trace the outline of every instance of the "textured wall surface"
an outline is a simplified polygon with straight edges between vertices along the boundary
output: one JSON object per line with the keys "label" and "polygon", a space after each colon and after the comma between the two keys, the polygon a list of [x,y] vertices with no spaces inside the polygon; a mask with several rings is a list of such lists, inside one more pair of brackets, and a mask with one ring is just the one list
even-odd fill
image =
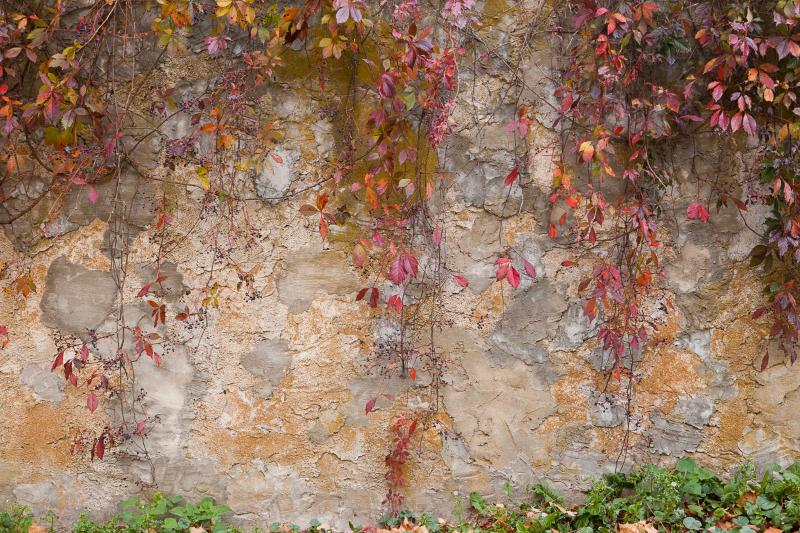
{"label": "textured wall surface", "polygon": [[[347,243],[321,244],[314,222],[297,214],[301,198],[286,202],[256,201],[247,203],[247,217],[260,236],[234,253],[244,266],[261,265],[251,290],[236,290],[240,279],[230,270],[219,271],[220,305],[201,326],[172,321],[158,330],[170,340],[160,368],[147,359],[136,363],[137,387],[145,392],[144,405],[158,419],[147,440],[150,461],[123,444],[93,463],[70,450],[77,431],[101,428],[112,419],[114,399],[104,397],[93,416],[86,413],[85,396],[49,368],[63,338],[112,331],[121,312],[129,323],[149,319],[150,308],[134,295],[152,276],[159,242],[153,238],[153,197],[165,191],[141,187],[133,172],[123,180],[120,195],[131,214],[128,228],[116,228],[109,219],[112,191],[102,190],[97,205],[80,198],[69,199],[57,221],[40,226],[41,213],[18,220],[0,235],[3,262],[28,268],[38,289],[27,298],[5,293],[0,318],[12,333],[12,343],[0,355],[0,497],[72,519],[83,508],[100,517],[114,511],[116,502],[155,486],[163,492],[225,500],[243,523],[319,518],[337,525],[379,516],[385,491],[383,460],[391,444],[388,427],[395,414],[430,411],[434,401],[423,375],[415,381],[383,378],[369,361],[384,328],[353,295],[365,283],[351,266]],[[447,268],[471,279],[468,289],[449,281],[446,288],[447,326],[436,334],[436,345],[449,359],[438,412],[428,414],[409,461],[408,507],[442,513],[453,505],[453,491],[498,493],[506,480],[518,489],[542,480],[564,490],[583,487],[587,477],[613,470],[627,429],[631,432],[626,464],[669,463],[686,454],[723,471],[749,457],[758,465],[800,459],[800,372],[764,341],[766,327],[748,317],[762,297],[759,282],[746,268],[746,256],[757,239],[736,211],[723,209],[706,224],[685,220],[686,204],[675,204],[665,255],[669,305],[653,302],[653,320],[661,324],[656,345],[637,355],[632,417],[626,418],[626,391],[608,379],[608,356],[601,351],[575,290],[583,274],[561,265],[571,251],[548,238],[552,112],[541,95],[549,94],[550,50],[541,43],[516,56],[522,37],[512,31],[535,5],[486,4],[487,26],[478,33],[498,53],[493,74],[466,78],[453,121],[460,126],[439,153],[439,165],[448,176],[445,205]],[[301,90],[275,88],[265,97],[287,135],[279,147],[283,163],[255,178],[254,194],[269,199],[313,178],[317,163],[334,147],[336,126],[326,121]],[[206,239],[224,222],[222,213],[200,209],[201,190],[168,191],[178,202],[165,266],[168,302],[177,309],[207,284],[214,261]],[[522,100],[539,102],[536,124],[528,136],[532,187],[502,188],[514,145],[503,126],[514,114],[513,73],[503,66],[520,60]],[[537,269],[537,280],[525,278],[517,291],[493,282],[494,260],[509,244],[524,252]],[[193,57],[177,57],[161,68],[156,84],[177,83],[177,92],[191,95],[214,70]],[[136,151],[137,161],[150,172],[194,175],[191,169],[161,167],[163,137],[155,136]],[[125,293],[121,301],[111,271],[111,240],[121,238],[130,244]],[[190,119],[179,114],[165,125],[165,137],[182,135]],[[736,172],[739,159],[720,160],[711,154],[706,164]],[[380,390],[392,393],[394,402],[382,397],[368,417],[363,405]],[[757,372],[764,350],[771,350],[770,367]],[[755,228],[765,214],[748,212],[747,221]]]}

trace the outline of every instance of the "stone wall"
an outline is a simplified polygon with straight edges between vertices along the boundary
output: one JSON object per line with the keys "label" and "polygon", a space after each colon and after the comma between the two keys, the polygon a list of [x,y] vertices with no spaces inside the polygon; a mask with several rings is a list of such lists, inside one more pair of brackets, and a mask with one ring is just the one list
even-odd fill
{"label": "stone wall", "polygon": [[[447,269],[470,278],[471,286],[445,285],[449,324],[436,333],[436,347],[449,358],[439,409],[428,416],[413,446],[407,487],[408,507],[444,514],[454,505],[454,491],[499,494],[506,480],[517,490],[538,481],[569,491],[585,486],[586,478],[614,470],[626,432],[631,434],[624,464],[668,463],[685,454],[723,472],[742,461],[789,463],[799,458],[800,375],[765,338],[767,330],[748,317],[762,297],[759,280],[746,267],[746,256],[758,237],[745,226],[758,227],[765,213],[721,209],[708,224],[685,220],[686,204],[675,203],[665,256],[667,297],[653,304],[653,320],[661,324],[655,346],[635,355],[637,372],[631,418],[626,416],[626,391],[608,379],[609,360],[599,347],[575,290],[582,273],[560,265],[571,251],[547,236],[553,117],[547,99],[552,53],[542,41],[519,56],[521,32],[541,6],[497,1],[480,4],[489,23],[478,34],[493,51],[494,75],[466,73],[453,122],[461,125],[439,153],[439,166],[449,175],[444,200]],[[109,515],[118,501],[149,490],[225,500],[242,523],[320,519],[339,526],[376,519],[385,493],[384,458],[390,447],[389,424],[398,413],[432,412],[434,404],[424,375],[414,381],[383,377],[368,363],[385,326],[354,295],[364,282],[351,266],[347,243],[321,243],[314,222],[297,214],[301,200],[248,202],[246,215],[260,237],[234,253],[247,269],[260,264],[252,289],[236,289],[241,279],[228,268],[215,273],[221,301],[201,326],[172,321],[158,329],[171,341],[159,368],[148,359],[136,363],[136,392],[144,391],[144,407],[159,419],[147,438],[148,461],[133,444],[113,448],[101,462],[70,452],[76,433],[101,428],[114,417],[114,399],[101,397],[99,410],[88,416],[84,396],[49,367],[64,336],[113,332],[121,313],[129,323],[149,320],[150,310],[135,293],[153,277],[158,245],[152,225],[157,188],[144,188],[133,171],[123,177],[121,195],[131,214],[125,229],[110,218],[111,191],[102,189],[98,204],[70,197],[57,220],[40,227],[37,212],[5,228],[0,243],[4,263],[30,272],[37,289],[26,299],[8,291],[0,308],[0,321],[13,333],[9,347],[0,354],[0,494],[5,502],[21,501],[40,513],[52,508],[66,521],[84,509],[96,516]],[[302,91],[276,87],[267,97],[288,135],[278,148],[284,162],[257,177],[253,193],[268,199],[312,178],[319,161],[334,147],[336,126],[325,120]],[[208,284],[214,261],[207,240],[226,224],[224,212],[201,210],[202,190],[175,191],[173,239],[161,272],[168,275],[166,300],[178,310]],[[515,146],[503,127],[516,108],[508,86],[518,87],[522,101],[538,102],[537,123],[528,137],[532,186],[507,193],[502,184]],[[494,259],[509,243],[525,253],[538,273],[514,291],[493,281]],[[192,169],[160,167],[163,142],[188,129],[188,118],[178,115],[134,155],[153,174],[193,175]],[[178,92],[192,93],[213,70],[194,57],[172,58],[160,71],[162,82],[177,81]],[[126,286],[120,295],[111,268],[119,238],[129,245]],[[381,397],[374,412],[365,416],[364,404],[380,390],[392,393],[394,401]],[[757,372],[765,350],[770,350],[770,367]],[[507,65],[520,60],[521,81]],[[735,173],[740,161],[726,162]]]}

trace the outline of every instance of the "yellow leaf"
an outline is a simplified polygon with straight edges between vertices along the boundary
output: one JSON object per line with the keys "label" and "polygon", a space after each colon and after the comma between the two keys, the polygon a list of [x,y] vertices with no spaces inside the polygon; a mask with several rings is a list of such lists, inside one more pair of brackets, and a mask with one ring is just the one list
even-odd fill
{"label": "yellow leaf", "polygon": [[586,162],[590,161],[593,157],[594,153],[594,147],[590,141],[585,141],[580,145],[579,150],[583,161]]}
{"label": "yellow leaf", "polygon": [[208,176],[208,170],[204,167],[199,167],[197,171],[198,176],[198,180],[202,188],[207,191],[210,189],[210,182]]}

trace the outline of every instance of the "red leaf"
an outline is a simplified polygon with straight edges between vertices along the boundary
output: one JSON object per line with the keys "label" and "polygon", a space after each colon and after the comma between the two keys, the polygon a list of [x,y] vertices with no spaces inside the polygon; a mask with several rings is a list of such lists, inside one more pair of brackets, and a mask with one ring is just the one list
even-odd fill
{"label": "red leaf", "polygon": [[389,278],[394,284],[399,285],[406,279],[406,273],[403,264],[402,256],[398,255],[391,264]]}
{"label": "red leaf", "polygon": [[97,408],[98,406],[98,400],[94,392],[90,391],[88,396],[87,397],[87,407],[92,414]]}
{"label": "red leaf", "polygon": [[368,288],[362,288],[357,294],[355,301],[359,301],[363,299],[365,296],[368,290]]}
{"label": "red leaf", "polygon": [[150,290],[151,285],[148,283],[143,286],[137,294],[136,296],[138,297],[142,297],[146,295]]}
{"label": "red leaf", "polygon": [[93,449],[94,454],[99,460],[103,460],[105,449],[105,435],[101,435],[97,440]]}
{"label": "red leaf", "polygon": [[433,241],[436,246],[439,246],[441,242],[442,234],[441,228],[437,226],[434,230],[433,235]]}
{"label": "red leaf", "polygon": [[319,226],[319,231],[322,238],[323,239],[325,239],[328,233],[328,225],[323,216],[320,217]]}
{"label": "red leaf", "polygon": [[527,275],[532,278],[536,278],[537,274],[536,275],[535,267],[528,261],[523,259],[523,263],[524,269]]}
{"label": "red leaf", "polygon": [[281,156],[278,154],[274,152],[272,152],[271,155],[272,159],[277,163],[281,164],[284,162]]}
{"label": "red leaf", "polygon": [[567,267],[571,267],[576,265],[577,263],[574,261],[570,260],[566,260],[561,262],[561,266]]}
{"label": "red leaf", "polygon": [[418,273],[418,262],[417,257],[407,252],[403,254],[403,267],[407,274],[411,277],[416,277]]}
{"label": "red leaf", "polygon": [[139,436],[143,435],[145,427],[146,422],[146,418],[144,419],[143,419],[138,422],[134,433],[138,436]]}
{"label": "red leaf", "polygon": [[371,293],[369,303],[370,307],[375,308],[377,307],[379,293],[378,289],[373,287],[371,290]]}
{"label": "red leaf", "polygon": [[365,408],[365,414],[369,414],[370,412],[374,410],[377,401],[377,397],[373,397],[375,398],[372,398],[366,403]]}
{"label": "red leaf", "polygon": [[756,135],[757,127],[756,121],[753,116],[748,113],[744,115],[743,123],[742,124],[744,129],[748,135],[752,136]]}
{"label": "red leaf", "polygon": [[507,276],[508,272],[509,266],[508,264],[502,264],[498,269],[496,273],[496,280],[499,281],[503,279]]}
{"label": "red leaf", "polygon": [[740,127],[741,126],[743,117],[741,112],[737,112],[731,119],[730,125],[733,132],[736,132]]}
{"label": "red leaf", "polygon": [[353,261],[355,265],[359,267],[363,267],[366,261],[367,257],[367,253],[365,248],[360,244],[356,244],[353,249],[352,254]]}
{"label": "red leaf", "polygon": [[597,311],[597,305],[596,300],[593,298],[586,301],[583,307],[584,313],[592,322],[595,319]]}
{"label": "red leaf", "polygon": [[454,275],[453,277],[456,282],[461,286],[463,287],[467,287],[469,285],[469,281],[465,278],[459,275]]}
{"label": "red leaf", "polygon": [[765,311],[767,309],[763,307],[760,307],[754,311],[752,315],[752,319],[755,320],[761,317]]}
{"label": "red leaf", "polygon": [[403,302],[400,296],[395,294],[390,297],[387,302],[387,306],[395,309],[398,313],[402,311],[403,306]]}
{"label": "red leaf", "polygon": [[516,289],[519,285],[520,281],[520,276],[517,270],[512,266],[510,266],[507,278],[511,286]]}
{"label": "red leaf", "polygon": [[51,371],[54,371],[55,369],[63,364],[64,352],[62,351],[57,354],[57,356],[54,361],[51,368]]}
{"label": "red leaf", "polygon": [[302,216],[309,216],[317,213],[318,212],[317,208],[309,204],[304,204],[300,206],[299,210]]}
{"label": "red leaf", "polygon": [[412,367],[409,372],[409,375],[412,381],[417,379],[416,378],[417,374],[416,370],[417,369]]}
{"label": "red leaf", "polygon": [[760,370],[763,371],[766,369],[769,363],[769,353],[765,353],[765,354],[762,359],[760,367]]}
{"label": "red leaf", "polygon": [[516,179],[519,173],[519,169],[518,167],[514,167],[509,173],[506,177],[504,181],[504,186],[510,186]]}
{"label": "red leaf", "polygon": [[84,363],[88,360],[89,352],[88,347],[85,343],[80,350],[81,359]]}
{"label": "red leaf", "polygon": [[551,223],[549,227],[549,235],[551,239],[555,239],[557,235],[557,230],[555,225]]}
{"label": "red leaf", "polygon": [[709,218],[709,213],[707,209],[703,205],[698,202],[693,202],[687,209],[687,215],[688,219],[693,220],[700,220],[704,222],[708,222]]}
{"label": "red leaf", "polygon": [[99,193],[98,192],[95,188],[90,185],[89,187],[88,185],[88,197],[89,201],[93,204],[96,203],[99,197]]}

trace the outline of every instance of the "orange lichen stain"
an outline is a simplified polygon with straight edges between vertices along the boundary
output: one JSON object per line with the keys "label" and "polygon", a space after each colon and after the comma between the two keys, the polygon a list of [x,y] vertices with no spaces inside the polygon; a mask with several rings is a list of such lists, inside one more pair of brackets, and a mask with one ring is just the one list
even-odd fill
{"label": "orange lichen stain", "polygon": [[659,326],[654,332],[651,337],[651,342],[655,343],[674,342],[675,339],[680,332],[680,328],[678,316],[675,314],[670,314],[665,323]]}
{"label": "orange lichen stain", "polygon": [[589,417],[587,399],[585,394],[581,392],[581,386],[591,381],[593,372],[586,367],[568,363],[564,361],[566,373],[550,386],[550,390],[557,407],[556,414],[547,418],[536,431],[537,434],[548,434],[571,423],[587,421]]}
{"label": "orange lichen stain", "polygon": [[435,421],[442,425],[445,430],[452,430],[453,423],[453,419],[449,414],[442,410],[433,413],[432,421]]}
{"label": "orange lichen stain", "polygon": [[765,335],[761,335],[761,330],[748,316],[733,321],[723,329],[716,329],[712,335],[712,352],[718,354],[718,358],[726,362],[733,372],[737,374],[737,382],[752,382],[754,367],[753,363],[761,358],[766,350],[767,340]]}
{"label": "orange lichen stain", "polygon": [[517,244],[516,242],[518,238],[529,234],[535,229],[537,222],[534,216],[529,213],[521,213],[518,215],[507,219],[503,224],[503,238],[504,242],[509,242]]}
{"label": "orange lichen stain", "polygon": [[316,458],[315,464],[319,474],[315,479],[315,484],[317,489],[324,491],[334,492],[338,485],[337,480],[346,479],[352,472],[353,466],[352,462],[342,460],[333,453],[325,452]]}
{"label": "orange lichen stain", "polygon": [[718,410],[715,415],[719,421],[718,427],[711,430],[707,448],[716,450],[721,454],[730,454],[735,457],[739,457],[738,445],[744,434],[745,428],[749,425],[752,415],[748,415],[747,402],[742,400],[736,400],[723,403],[719,405]]}
{"label": "orange lichen stain", "polygon": [[10,461],[29,465],[38,469],[50,467],[62,468],[80,463],[80,458],[72,454],[70,449],[72,442],[75,424],[65,420],[65,414],[69,414],[67,407],[54,406],[47,403],[26,405],[16,418],[18,422],[13,430],[7,436],[9,440],[3,439],[0,443],[0,448],[4,457]]}
{"label": "orange lichen stain", "polygon": [[498,303],[499,293],[493,285],[486,290],[485,290],[480,294],[477,302],[471,313],[472,319],[479,320],[492,319],[499,316],[498,309],[502,309],[501,301]]}
{"label": "orange lichen stain", "polygon": [[635,391],[665,398],[671,397],[676,398],[682,395],[694,393],[706,389],[705,380],[701,373],[701,362],[695,355],[680,350],[670,345],[661,345],[655,349],[646,351],[644,359],[640,365],[643,373],[641,380],[636,387]]}
{"label": "orange lichen stain", "polygon": [[215,452],[221,464],[228,465],[247,463],[254,459],[268,460],[284,464],[291,463],[300,458],[313,456],[313,450],[309,449],[304,439],[299,435],[275,432],[265,433],[248,433],[235,431],[233,432],[219,429],[213,432],[209,437],[209,445],[207,449]]}
{"label": "orange lichen stain", "polygon": [[[626,430],[623,423],[623,427],[610,428],[594,427],[592,432],[594,439],[592,448],[599,451],[610,457],[619,452],[625,438],[625,434]],[[627,445],[631,447],[635,446],[641,439],[641,435],[634,433],[629,433]]]}

